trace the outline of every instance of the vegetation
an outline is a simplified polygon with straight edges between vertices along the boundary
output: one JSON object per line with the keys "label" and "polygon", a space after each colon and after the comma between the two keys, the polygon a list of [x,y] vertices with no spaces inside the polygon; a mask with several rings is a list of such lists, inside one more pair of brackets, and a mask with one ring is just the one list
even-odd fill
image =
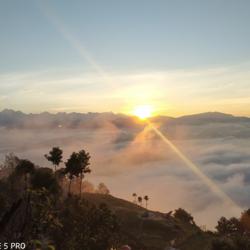
{"label": "vegetation", "polygon": [[[180,250],[250,250],[250,210],[244,211],[239,219],[222,217],[218,222],[215,233],[201,230],[195,223],[191,214],[181,208],[169,212],[165,214],[148,210],[149,195],[139,196],[133,192],[133,203],[113,197],[104,183],[100,183],[96,190],[93,185],[84,179],[86,174],[91,172],[90,165],[90,155],[84,150],[73,152],[65,163],[65,168],[57,169],[63,159],[62,150],[54,147],[46,158],[53,163],[54,168],[39,167],[27,159],[20,159],[14,155],[8,155],[1,166],[0,191],[0,242],[26,242],[28,246],[26,249],[36,250],[41,249],[51,250],[62,249],[77,250],[75,249],[98,250],[120,249],[124,245],[129,245],[132,249],[155,250],[166,249],[170,246]],[[86,187],[91,192],[82,194],[82,187]]]}
{"label": "vegetation", "polygon": [[46,154],[45,153],[45,158],[49,161],[54,165],[54,171],[56,171],[56,169],[62,161],[63,155],[63,151],[58,147],[53,147],[51,151],[50,151],[48,155]]}
{"label": "vegetation", "polygon": [[82,150],[78,152],[79,153],[73,152],[70,157],[65,164],[66,168],[65,169],[65,174],[67,174],[70,181],[69,182],[68,195],[70,195],[70,192],[72,181],[75,178],[80,178],[80,181],[79,192],[81,196],[82,188],[82,181],[86,173],[90,173],[91,171],[89,167],[90,163],[89,164],[90,157],[89,153],[88,153],[83,150]]}

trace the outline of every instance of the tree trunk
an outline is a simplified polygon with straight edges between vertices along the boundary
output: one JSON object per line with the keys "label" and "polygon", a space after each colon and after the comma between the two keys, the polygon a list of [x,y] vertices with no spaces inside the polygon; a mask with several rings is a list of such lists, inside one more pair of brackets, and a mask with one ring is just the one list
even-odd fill
{"label": "tree trunk", "polygon": [[72,179],[70,178],[68,190],[68,196],[70,196],[71,186]]}
{"label": "tree trunk", "polygon": [[56,164],[54,164],[54,172],[56,172]]}
{"label": "tree trunk", "polygon": [[82,183],[83,175],[81,171],[80,180],[80,198],[82,194]]}
{"label": "tree trunk", "polygon": [[27,193],[27,178],[28,180],[27,175],[26,173],[24,177],[25,181],[25,193]]}

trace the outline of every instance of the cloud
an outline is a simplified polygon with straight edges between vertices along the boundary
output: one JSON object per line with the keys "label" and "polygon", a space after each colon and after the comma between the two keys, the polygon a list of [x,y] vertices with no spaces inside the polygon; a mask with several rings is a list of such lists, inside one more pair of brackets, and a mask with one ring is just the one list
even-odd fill
{"label": "cloud", "polygon": [[[92,129],[78,127],[74,128],[34,129],[0,129],[1,138],[0,145],[0,156],[2,160],[5,154],[12,151],[22,158],[28,158],[42,166],[50,166],[43,156],[53,146],[61,146],[64,151],[64,161],[68,158],[71,152],[79,150],[83,148],[90,152],[92,173],[86,178],[96,185],[103,181],[110,189],[112,194],[128,199],[132,199],[131,194],[134,192],[150,196],[150,208],[165,212],[171,210],[182,207],[190,211],[196,219],[198,224],[206,224],[209,228],[213,227],[220,216],[234,216],[234,212],[207,188],[205,184],[192,173],[174,153],[151,132],[144,127],[120,126],[124,123],[103,122],[108,117],[102,116],[97,119],[103,126]],[[212,124],[220,133],[220,137],[204,136],[208,128],[204,125],[189,125],[188,131],[183,125],[176,130],[176,136],[172,137],[173,143],[189,158],[230,197],[244,209],[250,206],[249,194],[250,190],[250,159],[248,150],[250,145],[246,131],[246,136],[224,136],[221,124]],[[199,136],[192,137],[198,129]],[[241,124],[237,129],[243,132]],[[185,132],[181,132],[182,127]]]}
{"label": "cloud", "polygon": [[[136,106],[144,103],[153,105],[157,113],[167,113],[171,115],[194,113],[210,110],[218,110],[224,112],[231,112],[235,113],[248,114],[248,108],[250,101],[249,96],[250,90],[248,81],[250,73],[246,65],[238,65],[204,69],[152,71],[143,72],[133,71],[123,72],[107,72],[108,78],[111,79],[111,84],[103,76],[92,71],[84,71],[81,69],[74,69],[46,70],[38,72],[16,72],[0,75],[0,92],[5,98],[1,100],[3,107],[17,109],[21,109],[28,112],[39,112],[43,110],[54,111],[103,111],[128,112]],[[39,101],[40,105],[36,105]]]}

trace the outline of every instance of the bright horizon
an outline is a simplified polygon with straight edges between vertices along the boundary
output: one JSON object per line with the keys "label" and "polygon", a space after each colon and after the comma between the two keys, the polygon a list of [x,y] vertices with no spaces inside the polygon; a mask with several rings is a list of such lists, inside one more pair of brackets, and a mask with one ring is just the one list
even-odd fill
{"label": "bright horizon", "polygon": [[35,113],[46,111],[51,112],[110,112],[130,114],[137,106],[146,105],[153,106],[155,115],[177,116],[216,111],[241,116],[250,116],[249,106],[250,102],[250,86],[248,82],[250,75],[249,33],[248,25],[250,18],[248,14],[250,3],[229,1],[212,1],[202,4],[194,0],[177,4],[169,1],[145,2],[144,6],[137,1],[129,1],[120,5],[110,0],[105,4],[86,1],[77,1],[71,3],[55,1],[0,2],[0,11],[1,31],[0,38],[0,109],[5,108]]}

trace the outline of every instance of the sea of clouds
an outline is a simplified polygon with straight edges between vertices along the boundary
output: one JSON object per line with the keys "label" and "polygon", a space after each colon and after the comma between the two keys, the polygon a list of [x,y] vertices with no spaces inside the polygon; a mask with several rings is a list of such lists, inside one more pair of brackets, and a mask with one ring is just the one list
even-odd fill
{"label": "sea of clouds", "polygon": [[[60,146],[64,151],[64,160],[67,160],[71,152],[84,149],[90,152],[92,173],[86,179],[95,184],[103,182],[108,186],[112,195],[131,200],[134,192],[140,195],[146,195],[150,196],[149,209],[165,212],[181,207],[192,213],[198,225],[205,225],[209,228],[213,228],[220,216],[241,216],[233,213],[226,203],[215,195],[183,162],[146,124],[137,129],[127,128],[121,128],[106,125],[97,129],[77,128],[54,128],[48,129],[0,128],[0,157],[2,162],[6,154],[12,152],[21,158],[27,158],[42,166],[50,166],[43,155],[53,146]],[[224,123],[175,125],[167,127],[160,124],[156,124],[186,156],[197,165],[202,172],[206,175],[233,200],[244,210],[250,206],[250,128],[249,123],[242,123]]]}

